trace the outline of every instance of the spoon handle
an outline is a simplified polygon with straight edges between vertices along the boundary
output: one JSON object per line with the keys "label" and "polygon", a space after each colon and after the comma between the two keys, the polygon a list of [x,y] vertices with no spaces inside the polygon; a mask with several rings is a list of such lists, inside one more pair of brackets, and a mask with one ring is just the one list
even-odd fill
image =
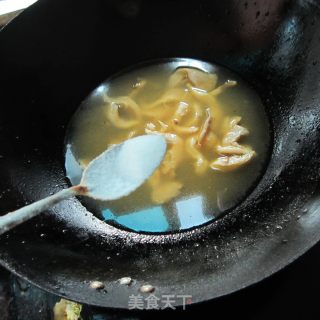
{"label": "spoon handle", "polygon": [[63,189],[55,194],[45,198],[26,206],[19,209],[15,211],[10,212],[4,216],[0,216],[0,235],[8,231],[14,227],[28,220],[53,206],[63,200],[74,196],[80,194],[78,185],[77,187],[72,187],[67,189]]}

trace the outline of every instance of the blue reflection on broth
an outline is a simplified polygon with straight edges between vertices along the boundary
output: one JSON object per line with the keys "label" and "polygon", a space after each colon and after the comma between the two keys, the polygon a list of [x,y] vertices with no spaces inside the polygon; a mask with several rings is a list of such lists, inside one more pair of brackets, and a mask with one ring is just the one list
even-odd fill
{"label": "blue reflection on broth", "polygon": [[212,214],[210,217],[206,216],[203,201],[203,196],[196,196],[185,200],[177,201],[176,204],[177,212],[180,224],[180,228],[183,229],[191,228],[199,224],[203,224],[210,220],[215,218]]}
{"label": "blue reflection on broth", "polygon": [[102,211],[102,215],[105,221],[109,222],[112,221],[117,223],[127,228],[131,229],[135,231],[152,232],[164,232],[169,230],[169,224],[167,220],[166,216],[163,210],[160,206],[158,206],[119,216],[113,214],[110,209],[105,209]]}

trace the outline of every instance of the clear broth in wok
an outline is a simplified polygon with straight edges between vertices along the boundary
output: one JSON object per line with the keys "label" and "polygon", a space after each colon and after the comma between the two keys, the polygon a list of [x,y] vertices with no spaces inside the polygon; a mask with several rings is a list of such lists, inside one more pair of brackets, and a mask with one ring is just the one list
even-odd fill
{"label": "clear broth in wok", "polygon": [[125,198],[116,201],[104,202],[85,200],[84,204],[97,215],[108,222],[137,231],[156,232],[174,231],[191,228],[217,218],[224,212],[238,204],[251,190],[261,173],[266,162],[268,148],[270,139],[268,120],[259,97],[244,81],[230,72],[220,67],[208,70],[191,67],[182,63],[172,65],[165,63],[140,67],[112,78],[96,89],[77,111],[70,124],[67,136],[66,157],[66,168],[67,174],[73,184],[78,183],[83,169],[94,158],[110,146],[134,136],[145,134],[164,134],[168,143],[167,155],[162,164],[149,180],[136,191]]}

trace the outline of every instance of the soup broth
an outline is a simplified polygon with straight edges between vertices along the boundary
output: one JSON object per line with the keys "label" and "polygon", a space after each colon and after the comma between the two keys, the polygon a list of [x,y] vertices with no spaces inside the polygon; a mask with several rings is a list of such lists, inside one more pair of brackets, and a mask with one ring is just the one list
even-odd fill
{"label": "soup broth", "polygon": [[256,93],[241,79],[229,71],[222,68],[183,61],[177,63],[160,63],[136,68],[111,78],[93,92],[84,102],[74,116],[69,127],[66,142],[66,168],[67,174],[73,184],[79,183],[82,171],[90,161],[106,149],[129,138],[144,134],[164,134],[168,144],[167,155],[161,165],[148,181],[137,190],[123,199],[106,202],[85,200],[84,204],[97,215],[109,223],[116,224],[135,231],[158,232],[173,231],[191,228],[217,218],[227,210],[238,204],[249,192],[261,173],[266,162],[267,152],[269,144],[269,124],[262,104]]}

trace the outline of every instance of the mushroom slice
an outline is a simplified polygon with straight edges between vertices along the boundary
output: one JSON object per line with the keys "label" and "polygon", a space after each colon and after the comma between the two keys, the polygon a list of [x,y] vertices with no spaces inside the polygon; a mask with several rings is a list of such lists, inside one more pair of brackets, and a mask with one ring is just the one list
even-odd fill
{"label": "mushroom slice", "polygon": [[252,150],[248,147],[243,146],[237,143],[236,143],[233,145],[224,146],[218,145],[216,149],[219,154],[224,155],[240,155],[245,154],[251,151]]}
{"label": "mushroom slice", "polygon": [[247,153],[242,155],[224,156],[220,157],[212,162],[209,166],[214,170],[216,170],[226,172],[234,170],[238,168],[252,160],[255,155],[255,151],[251,151]]}
{"label": "mushroom slice", "polygon": [[216,86],[217,82],[217,75],[206,72],[196,68],[177,68],[174,73],[170,76],[168,84],[169,87],[175,87],[180,85],[184,85],[189,83],[193,86],[198,88],[202,90],[209,91],[213,90]]}
{"label": "mushroom slice", "polygon": [[240,120],[241,122],[241,117],[234,117],[232,118],[227,120],[227,124],[224,126],[227,127],[227,132],[224,137],[222,141],[222,145],[225,146],[232,144],[238,141],[241,137],[249,134],[249,130],[244,127],[239,125]]}

